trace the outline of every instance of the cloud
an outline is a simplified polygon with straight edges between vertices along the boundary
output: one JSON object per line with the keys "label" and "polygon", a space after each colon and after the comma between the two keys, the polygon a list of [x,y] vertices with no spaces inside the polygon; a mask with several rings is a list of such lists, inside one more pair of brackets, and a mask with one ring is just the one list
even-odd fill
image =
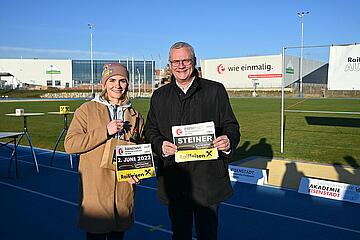
{"label": "cloud", "polygon": [[[26,54],[24,53],[43,54],[50,54],[75,55],[81,55],[86,56],[90,55],[89,51],[80,50],[64,49],[51,49],[31,48],[16,47],[6,46],[0,46],[0,52],[20,52]],[[112,52],[107,52],[95,51],[92,53],[98,57],[117,57],[120,55],[119,54]]]}

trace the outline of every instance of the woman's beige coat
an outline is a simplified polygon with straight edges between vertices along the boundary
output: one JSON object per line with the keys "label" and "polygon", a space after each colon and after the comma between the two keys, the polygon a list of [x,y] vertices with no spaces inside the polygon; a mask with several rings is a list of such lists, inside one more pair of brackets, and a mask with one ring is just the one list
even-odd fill
{"label": "woman's beige coat", "polygon": [[[80,154],[79,169],[79,185],[80,189],[79,204],[79,213],[78,226],[88,232],[97,233],[101,233],[113,231],[124,231],[130,228],[134,221],[134,201],[135,187],[127,182],[117,182],[115,171],[99,167],[103,155],[105,144],[110,138],[107,133],[107,125],[110,121],[109,112],[107,106],[95,101],[83,103],[76,111],[73,119],[69,127],[64,143],[66,152],[74,154],[76,153]],[[125,110],[125,119],[129,122],[130,130],[124,134],[126,140],[130,139],[133,133],[136,119],[138,117],[138,129],[135,130],[142,136],[144,122],[140,114],[130,107]]]}

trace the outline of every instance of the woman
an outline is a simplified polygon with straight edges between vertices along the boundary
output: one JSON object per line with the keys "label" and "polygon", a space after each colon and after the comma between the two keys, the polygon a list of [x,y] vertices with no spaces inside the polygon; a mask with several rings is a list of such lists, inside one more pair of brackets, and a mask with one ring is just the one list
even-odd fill
{"label": "woman", "polygon": [[86,231],[88,240],[95,239],[123,239],[124,232],[131,227],[134,221],[133,209],[134,207],[134,196],[135,184],[139,183],[139,179],[135,177],[126,182],[117,182],[115,169],[104,168],[100,166],[106,143],[115,137],[127,141],[138,143],[142,141],[142,133],[144,121],[140,114],[132,106],[127,95],[129,83],[128,78],[129,74],[125,67],[118,63],[105,64],[102,75],[102,92],[100,96],[92,100],[81,105],[76,111],[73,119],[69,127],[64,143],[66,151],[71,154],[80,154],[79,168],[80,182],[80,198],[78,226]]}

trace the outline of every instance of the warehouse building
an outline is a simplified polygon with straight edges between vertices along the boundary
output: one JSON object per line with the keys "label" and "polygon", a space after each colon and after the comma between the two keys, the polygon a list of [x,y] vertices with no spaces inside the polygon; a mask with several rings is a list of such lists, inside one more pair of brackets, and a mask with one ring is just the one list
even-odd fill
{"label": "warehouse building", "polygon": [[[47,59],[0,59],[0,87],[5,88],[15,88],[31,86],[65,88],[71,88],[83,85],[89,85],[92,83],[91,70],[91,60],[69,60]],[[128,68],[130,77],[130,84],[145,85],[152,85],[155,68],[155,62],[153,61],[128,59],[124,60],[116,60],[93,60],[93,82],[95,86],[100,83],[103,65],[106,63],[115,62],[119,62]]]}

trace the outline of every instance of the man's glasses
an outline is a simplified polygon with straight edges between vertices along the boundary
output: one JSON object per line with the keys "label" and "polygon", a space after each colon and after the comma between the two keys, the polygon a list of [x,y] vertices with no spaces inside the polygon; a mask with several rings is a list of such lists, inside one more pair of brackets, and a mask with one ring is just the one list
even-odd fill
{"label": "man's glasses", "polygon": [[182,60],[169,60],[171,64],[171,65],[176,67],[180,65],[181,62],[183,64],[181,65],[187,66],[191,65],[193,60],[194,59],[184,59]]}

